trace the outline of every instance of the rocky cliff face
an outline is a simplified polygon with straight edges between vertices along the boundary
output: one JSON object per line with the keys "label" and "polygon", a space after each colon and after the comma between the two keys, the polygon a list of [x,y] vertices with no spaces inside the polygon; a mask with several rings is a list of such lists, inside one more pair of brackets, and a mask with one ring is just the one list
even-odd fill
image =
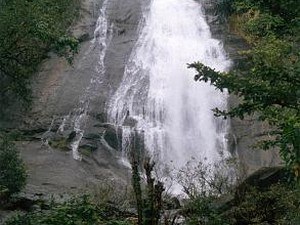
{"label": "rocky cliff face", "polygon": [[[10,131],[18,132],[18,145],[28,168],[29,178],[25,193],[32,194],[62,193],[81,190],[107,180],[116,180],[120,183],[126,183],[130,177],[128,168],[118,163],[120,153],[118,149],[118,130],[106,122],[106,103],[121,81],[124,71],[125,64],[136,41],[143,10],[147,9],[148,1],[134,0],[85,0],[82,4],[81,16],[77,24],[70,31],[82,41],[80,51],[71,67],[65,60],[53,55],[41,65],[40,71],[34,79],[33,84],[34,99],[31,111],[21,116],[19,111],[10,114],[11,119],[0,125]],[[251,150],[250,146],[264,129],[264,125],[259,124],[252,119],[248,119],[244,121],[232,120],[232,127],[229,139],[232,150],[250,170],[277,162],[276,154],[269,152],[265,153]],[[243,41],[238,37],[227,32],[227,27],[222,24],[215,13],[214,4],[210,1],[205,1],[205,9],[207,13],[207,17],[215,37],[223,40],[230,57],[238,64],[240,57],[236,52],[246,47]],[[101,23],[106,23],[107,29],[104,37],[100,27],[100,32],[94,33],[98,17],[102,15]],[[78,150],[83,160],[74,160],[72,149],[78,140],[80,140]],[[230,103],[235,104],[238,100],[231,96]],[[103,4],[107,4],[105,10],[101,10]],[[84,133],[76,132],[83,129]],[[103,64],[98,63],[103,59]]]}
{"label": "rocky cliff face", "polygon": [[[254,148],[255,141],[261,140],[270,128],[266,123],[258,122],[255,115],[250,117],[248,117],[243,120],[236,118],[231,119],[231,131],[229,135],[229,147],[232,153],[238,157],[248,173],[255,171],[261,167],[277,165],[281,163],[277,150],[264,151]],[[207,19],[210,25],[213,36],[222,41],[230,59],[233,61],[233,67],[243,67],[243,56],[238,52],[249,49],[249,47],[245,41],[240,37],[232,32],[227,22],[227,18],[221,18],[217,10],[216,1],[206,0],[204,2],[204,10],[206,11]],[[235,96],[230,96],[229,101],[229,107],[236,105],[240,100]]]}
{"label": "rocky cliff face", "polygon": [[[10,114],[10,119],[6,118],[6,122],[1,123],[1,127],[11,132],[16,132],[19,140],[17,143],[27,166],[29,175],[28,182],[25,192],[29,195],[53,193],[75,192],[100,183],[117,180],[118,183],[125,183],[130,179],[128,167],[122,166],[118,161],[120,155],[117,144],[118,142],[115,128],[106,123],[105,104],[113,91],[118,87],[123,75],[125,63],[137,38],[139,23],[142,19],[142,10],[147,5],[138,0],[85,0],[82,4],[81,14],[78,22],[70,31],[82,41],[79,53],[71,66],[63,59],[51,54],[49,59],[42,64],[39,73],[35,76],[32,86],[34,98],[32,108],[29,112],[21,116],[17,110]],[[74,160],[72,150],[77,138],[82,138],[78,147],[82,160]],[[80,119],[80,128],[85,131],[82,137],[74,132]],[[94,32],[99,22],[100,27],[98,32]],[[103,64],[99,64],[102,58]]]}

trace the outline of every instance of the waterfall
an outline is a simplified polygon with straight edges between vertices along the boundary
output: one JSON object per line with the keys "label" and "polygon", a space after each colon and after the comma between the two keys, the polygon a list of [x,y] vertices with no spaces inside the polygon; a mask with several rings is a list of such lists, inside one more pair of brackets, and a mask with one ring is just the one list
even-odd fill
{"label": "waterfall", "polygon": [[[101,89],[102,81],[105,70],[104,60],[106,53],[107,48],[111,39],[112,29],[112,25],[110,25],[107,19],[106,11],[108,3],[108,0],[104,0],[101,8],[99,16],[97,20],[96,28],[94,32],[94,37],[91,43],[90,51],[97,47],[100,49],[99,54],[99,59],[95,69],[98,73],[93,74],[88,85],[85,89],[82,95],[80,96],[79,101],[76,107],[70,111],[69,115],[65,116],[58,130],[59,132],[63,132],[65,125],[69,120],[72,125],[73,129],[76,133],[76,135],[72,141],[71,145],[73,158],[76,160],[81,160],[82,158],[81,154],[79,153],[78,148],[83,137],[85,125],[90,107],[90,103],[96,96],[97,98],[97,94]],[[88,50],[87,55],[90,54]]]}
{"label": "waterfall", "polygon": [[[144,22],[134,49],[127,62],[122,82],[108,104],[108,118],[110,122],[120,127],[124,126],[125,132],[128,138],[128,127],[125,122],[129,119],[135,120],[135,126],[130,128],[143,134],[145,148],[159,165],[171,165],[177,168],[181,168],[191,159],[205,159],[209,162],[214,162],[220,158],[220,152],[226,150],[226,139],[227,123],[221,119],[215,118],[211,109],[216,108],[226,108],[226,94],[222,94],[206,83],[198,83],[193,80],[194,71],[187,69],[187,63],[198,61],[219,71],[223,71],[229,68],[230,62],[227,58],[221,42],[212,38],[210,30],[205,18],[201,4],[193,0],[152,0],[149,8],[144,14]],[[123,147],[128,145],[122,143]],[[123,151],[127,151],[126,147]]]}

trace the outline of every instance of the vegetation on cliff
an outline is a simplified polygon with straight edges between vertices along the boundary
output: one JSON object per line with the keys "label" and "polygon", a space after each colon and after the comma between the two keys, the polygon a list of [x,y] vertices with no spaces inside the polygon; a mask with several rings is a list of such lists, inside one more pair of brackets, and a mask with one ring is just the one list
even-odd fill
{"label": "vegetation on cliff", "polygon": [[0,137],[0,194],[0,206],[4,202],[10,197],[14,194],[20,192],[26,183],[26,173],[25,166],[16,149],[13,143],[9,141],[7,137]]}
{"label": "vegetation on cliff", "polygon": [[102,205],[98,205],[87,195],[80,196],[74,197],[64,202],[58,203],[53,201],[49,203],[51,204],[42,205],[42,211],[37,210],[24,215],[15,215],[5,222],[5,225],[37,225],[41,224],[46,225],[130,225],[130,223],[126,221],[125,217],[130,217],[130,214],[124,214],[116,208],[108,204]]}
{"label": "vegetation on cliff", "polygon": [[[260,185],[243,182],[237,186],[233,185],[236,178],[227,173],[228,169],[219,164],[211,168],[201,163],[195,168],[189,168],[180,175],[186,194],[190,197],[182,208],[178,209],[174,207],[169,211],[178,210],[174,216],[164,217],[163,213],[169,213],[166,206],[166,199],[161,199],[164,184],[155,181],[151,174],[154,166],[149,162],[144,165],[147,176],[145,188],[142,181],[143,177],[139,170],[140,162],[133,162],[133,188],[135,193],[137,213],[130,213],[122,211],[107,202],[99,204],[87,196],[78,197],[59,203],[51,202],[44,205],[36,206],[37,210],[15,216],[6,221],[6,225],[71,224],[97,224],[120,225],[142,223],[151,225],[160,223],[167,225],[176,223],[178,217],[183,217],[187,225],[204,224],[208,225],[245,224],[255,224],[259,225],[274,224],[289,225],[300,224],[300,190],[294,186],[285,182],[279,182],[280,179]],[[198,71],[195,79],[211,83],[221,90],[226,88],[232,93],[241,97],[241,104],[227,112],[216,109],[215,113],[220,116],[236,116],[242,119],[248,114],[257,114],[260,120],[267,121],[274,128],[266,134],[266,139],[259,143],[260,147],[266,149],[278,146],[281,151],[281,155],[296,177],[300,177],[300,114],[299,103],[300,93],[299,74],[300,70],[299,53],[299,7],[296,1],[271,1],[233,0],[231,7],[231,27],[248,41],[251,46],[249,51],[243,52],[248,58],[247,68],[226,73],[219,73],[199,63],[189,65]],[[1,86],[2,81],[9,85],[7,90],[1,90],[1,100],[6,99],[7,95],[13,94],[28,102],[28,78],[36,70],[39,63],[45,57],[48,50],[54,50],[63,49],[63,53],[68,55],[70,50],[77,45],[75,40],[65,37],[61,32],[56,33],[49,28],[56,24],[43,13],[40,18],[45,16],[46,24],[41,24],[41,29],[34,30],[36,25],[29,23],[27,30],[16,22],[12,34],[19,29],[25,29],[29,36],[18,33],[12,38],[15,42],[9,42],[12,50],[18,52],[11,55],[10,51],[4,49],[6,45],[0,45],[0,56],[8,62],[0,66],[10,66],[10,73],[1,70]],[[16,187],[1,181],[5,176],[0,173],[0,194],[10,190],[12,194],[18,192],[25,185],[24,166],[16,155],[13,145],[8,142],[2,141],[0,146],[8,156],[13,155],[14,160],[9,160],[0,154],[0,171],[6,171],[12,164],[14,169],[8,179],[17,178]],[[36,4],[57,4],[50,1],[22,1],[13,0],[9,2],[0,0],[7,12],[6,17],[20,11],[36,17],[28,11],[23,12],[21,7],[14,11],[7,6],[15,4],[22,4],[34,11]],[[275,173],[268,171],[253,179],[260,181]],[[6,39],[0,37],[0,41],[7,40],[9,36],[5,30]],[[1,14],[0,29],[3,24]],[[30,21],[34,20],[25,20],[25,25]],[[32,53],[31,59],[26,57]],[[19,48],[23,50],[18,53]],[[12,59],[8,57],[17,57]],[[285,174],[281,175],[286,178]]]}
{"label": "vegetation on cliff", "polygon": [[272,148],[278,147],[282,158],[293,172],[296,177],[300,177],[300,67],[299,40],[300,34],[300,6],[297,1],[273,1],[235,0],[229,2],[231,15],[229,20],[232,30],[240,35],[250,44],[251,48],[247,51],[242,52],[247,58],[247,62],[246,67],[237,69],[226,73],[219,73],[208,67],[200,63],[196,63],[190,64],[190,67],[196,69],[198,73],[195,77],[195,81],[202,81],[209,82],[222,92],[226,88],[230,93],[240,97],[241,103],[228,111],[221,111],[215,108],[215,114],[219,116],[229,117],[238,117],[243,119],[245,115],[257,114],[259,120],[268,122],[272,128],[264,135],[264,139],[257,145],[264,150]]}
{"label": "vegetation on cliff", "polygon": [[0,3],[0,98],[1,109],[3,109],[16,99],[21,100],[26,107],[30,101],[31,94],[29,78],[36,72],[40,63],[46,58],[49,51],[52,51],[67,58],[70,62],[74,54],[77,51],[78,43],[76,39],[68,35],[67,29],[71,24],[76,16],[78,11],[79,3],[77,0],[37,0],[33,1],[27,0],[1,0]]}
{"label": "vegetation on cliff", "polygon": [[[120,189],[115,190],[104,181],[101,185],[100,195],[86,195],[74,197],[63,202],[48,201],[42,200],[36,202],[33,210],[26,213],[17,214],[6,221],[4,225],[58,225],[62,224],[79,225],[159,225],[177,225],[181,224],[192,225],[228,225],[249,224],[264,225],[268,224],[285,225],[294,225],[300,223],[300,189],[295,188],[286,182],[286,170],[281,167],[267,168],[257,172],[243,181],[238,180],[237,185],[233,185],[233,181],[228,181],[228,173],[224,173],[224,167],[232,167],[232,162],[225,161],[216,165],[190,164],[180,172],[178,180],[184,187],[184,191],[189,198],[184,199],[182,206],[176,197],[169,198],[167,193],[162,193],[157,184],[162,188],[162,183],[155,184],[157,180],[150,175],[152,165],[146,159],[145,163],[148,176],[143,184],[141,174],[137,171],[139,179],[133,181],[133,185],[139,183],[139,187],[135,186],[133,192],[125,195],[123,200],[127,201],[126,206],[122,206],[122,201],[119,197]],[[133,209],[139,204],[141,216]],[[132,196],[135,195],[137,201],[134,206]],[[137,188],[139,193],[140,197],[137,196]],[[133,179],[137,178],[133,174]]]}

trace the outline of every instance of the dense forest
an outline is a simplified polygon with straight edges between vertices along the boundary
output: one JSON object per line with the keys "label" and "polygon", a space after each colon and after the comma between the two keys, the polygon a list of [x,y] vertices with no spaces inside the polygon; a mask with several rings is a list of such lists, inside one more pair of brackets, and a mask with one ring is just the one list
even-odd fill
{"label": "dense forest", "polygon": [[[72,196],[69,200],[57,202],[53,200],[37,200],[33,203],[35,207],[14,214],[3,224],[8,225],[105,225],[154,225],[158,224],[173,225],[177,224],[234,225],[254,224],[259,225],[275,224],[282,225],[300,225],[300,50],[300,3],[295,0],[220,0],[217,5],[220,14],[226,16],[229,31],[243,38],[249,45],[249,49],[242,52],[244,62],[243,66],[222,74],[198,62],[189,62],[189,68],[195,70],[195,82],[208,82],[221,91],[227,90],[231,94],[239,97],[241,103],[227,111],[214,109],[215,116],[224,117],[237,117],[242,120],[249,115],[255,115],[258,120],[267,122],[271,128],[255,147],[269,151],[278,150],[285,166],[260,171],[246,178],[242,176],[238,162],[227,160],[215,165],[207,165],[197,162],[189,164],[180,171],[176,179],[184,188],[187,198],[181,201],[165,192],[164,184],[152,176],[155,164],[148,158],[142,164],[132,153],[132,187],[114,190],[117,186],[111,183],[103,183],[95,195]],[[79,42],[69,34],[68,29],[78,17],[81,4],[76,0],[0,0],[0,111],[17,100],[25,108],[30,108],[31,100],[30,81],[50,52],[66,58],[71,63],[78,50]],[[0,210],[16,209],[23,204],[18,194],[25,186],[27,177],[24,164],[12,140],[14,138],[0,132]],[[235,169],[235,178],[229,177],[221,171]],[[145,183],[141,178],[146,174]]]}

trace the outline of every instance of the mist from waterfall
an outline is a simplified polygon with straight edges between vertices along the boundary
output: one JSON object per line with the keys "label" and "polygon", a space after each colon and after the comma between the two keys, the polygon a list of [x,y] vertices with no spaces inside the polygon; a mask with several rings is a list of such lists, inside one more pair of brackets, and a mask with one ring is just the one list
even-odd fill
{"label": "mist from waterfall", "polygon": [[[117,126],[124,127],[123,139],[127,140],[130,135],[128,129],[134,130],[143,136],[145,148],[159,165],[171,165],[176,168],[181,168],[191,159],[202,159],[206,158],[208,162],[214,162],[220,158],[220,153],[226,149],[226,134],[228,127],[225,121],[220,118],[215,118],[211,109],[216,108],[226,108],[226,94],[218,92],[210,84],[194,82],[195,71],[187,68],[187,63],[198,61],[219,71],[227,70],[231,63],[226,56],[222,44],[219,40],[213,39],[200,3],[193,0],[152,0],[148,11],[144,12],[144,22],[135,47],[127,63],[122,82],[108,104],[108,113],[109,121]],[[127,124],[128,119],[136,121],[135,125]]]}

